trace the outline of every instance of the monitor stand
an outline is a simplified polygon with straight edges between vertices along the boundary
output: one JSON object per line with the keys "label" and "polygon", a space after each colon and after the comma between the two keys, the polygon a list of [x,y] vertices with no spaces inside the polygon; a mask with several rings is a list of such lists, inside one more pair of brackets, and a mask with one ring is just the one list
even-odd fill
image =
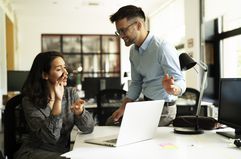
{"label": "monitor stand", "polygon": [[235,139],[240,139],[241,137],[241,130],[239,129],[235,129],[235,131],[221,131],[215,132],[218,134],[224,136],[228,138]]}

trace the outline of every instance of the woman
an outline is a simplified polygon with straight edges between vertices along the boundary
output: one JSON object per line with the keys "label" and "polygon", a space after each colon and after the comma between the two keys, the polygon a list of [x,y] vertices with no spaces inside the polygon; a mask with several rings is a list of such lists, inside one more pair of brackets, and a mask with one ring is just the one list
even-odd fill
{"label": "woman", "polygon": [[71,87],[66,87],[68,74],[62,54],[55,52],[44,52],[37,55],[34,60],[29,74],[26,80],[22,90],[23,97],[22,104],[26,120],[29,126],[30,132],[20,149],[15,155],[15,159],[59,159],[61,154],[69,151],[69,146],[70,134],[73,127],[75,124],[82,133],[91,133],[94,128],[94,121],[89,112],[84,109],[84,101],[80,99],[75,89]]}

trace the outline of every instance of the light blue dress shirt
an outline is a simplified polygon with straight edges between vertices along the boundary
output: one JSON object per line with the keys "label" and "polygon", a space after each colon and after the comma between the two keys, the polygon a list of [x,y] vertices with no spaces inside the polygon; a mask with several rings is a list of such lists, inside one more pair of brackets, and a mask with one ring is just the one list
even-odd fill
{"label": "light blue dress shirt", "polygon": [[131,74],[132,80],[128,90],[127,97],[131,99],[136,100],[140,95],[142,90],[143,95],[151,99],[156,100],[164,99],[166,102],[175,101],[178,97],[168,94],[162,86],[162,81],[166,73],[170,75],[168,76],[173,76],[175,81],[175,85],[179,86],[183,93],[186,88],[186,83],[182,72],[180,68],[179,58],[179,54],[175,48],[165,41],[158,38],[149,32],[148,36],[143,43],[139,48],[135,45],[132,46],[130,50]]}

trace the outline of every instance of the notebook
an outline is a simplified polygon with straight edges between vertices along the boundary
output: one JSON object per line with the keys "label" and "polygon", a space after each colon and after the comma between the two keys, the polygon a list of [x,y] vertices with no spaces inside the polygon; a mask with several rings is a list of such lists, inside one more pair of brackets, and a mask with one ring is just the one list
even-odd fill
{"label": "notebook", "polygon": [[93,139],[85,140],[86,143],[96,144],[100,145],[111,146],[115,147],[129,144],[151,139],[154,135],[158,126],[164,104],[164,100],[156,100],[154,101],[149,101],[131,102],[126,104],[125,112],[124,112],[123,116],[122,121],[118,135],[111,136]]}

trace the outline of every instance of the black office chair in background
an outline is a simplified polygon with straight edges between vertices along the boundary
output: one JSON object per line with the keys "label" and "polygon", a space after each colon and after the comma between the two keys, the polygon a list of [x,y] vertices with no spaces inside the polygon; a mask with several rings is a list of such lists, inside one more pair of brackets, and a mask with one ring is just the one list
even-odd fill
{"label": "black office chair in background", "polygon": [[97,124],[101,126],[105,125],[107,118],[111,116],[113,112],[119,108],[121,104],[122,100],[125,96],[126,95],[126,91],[121,89],[103,89],[105,90],[100,90],[97,95],[97,118],[98,122]]}
{"label": "black office chair in background", "polygon": [[4,155],[3,154],[1,150],[0,152],[0,159],[5,159]]}
{"label": "black office chair in background", "polygon": [[21,105],[22,99],[22,95],[20,94],[11,98],[6,104],[6,106],[4,112],[4,155],[8,157],[8,159],[12,159],[13,158],[13,154],[19,149],[23,141],[24,136],[28,133],[28,129],[29,130],[25,119],[23,110]]}
{"label": "black office chair in background", "polygon": [[193,88],[191,88],[187,87],[185,92],[184,92],[182,96],[178,97],[177,104],[177,116],[190,115],[196,115],[197,108],[198,104],[199,96],[200,96],[200,92],[197,90]]}

